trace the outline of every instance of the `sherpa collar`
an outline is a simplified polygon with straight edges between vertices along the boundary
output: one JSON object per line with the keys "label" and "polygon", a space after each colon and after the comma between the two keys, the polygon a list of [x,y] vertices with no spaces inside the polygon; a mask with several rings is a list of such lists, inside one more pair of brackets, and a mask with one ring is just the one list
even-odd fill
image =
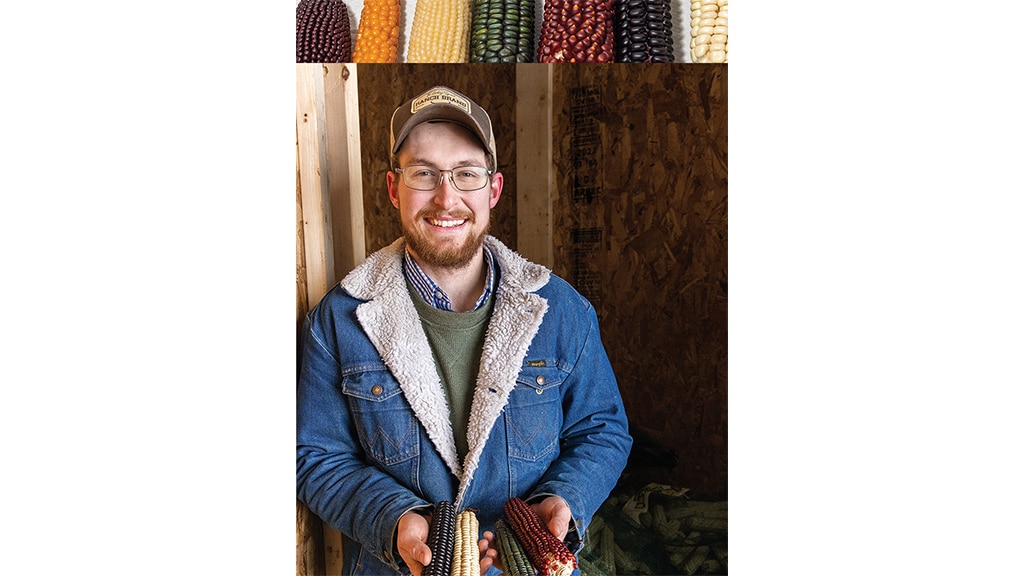
{"label": "sherpa collar", "polygon": [[364,330],[399,383],[408,402],[447,466],[460,480],[455,505],[459,509],[479,462],[485,443],[513,388],[531,341],[538,331],[547,308],[547,301],[534,293],[549,281],[550,271],[521,257],[491,235],[484,239],[501,271],[494,309],[486,334],[468,425],[468,452],[463,463],[458,462],[447,402],[433,359],[430,347],[407,288],[402,270],[402,257],[406,243],[401,238],[375,253],[342,280],[341,286],[355,297],[366,301],[357,307],[356,316]]}

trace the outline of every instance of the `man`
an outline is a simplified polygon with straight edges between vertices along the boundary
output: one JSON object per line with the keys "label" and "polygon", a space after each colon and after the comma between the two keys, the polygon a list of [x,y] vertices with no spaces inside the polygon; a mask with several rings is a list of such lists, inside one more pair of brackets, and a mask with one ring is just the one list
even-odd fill
{"label": "man", "polygon": [[426,543],[433,504],[453,501],[456,511],[475,509],[484,538],[479,541],[482,573],[495,573],[501,562],[492,546],[494,524],[509,497],[521,497],[532,505],[546,526],[577,553],[588,522],[615,484],[624,467],[632,441],[617,384],[600,338],[595,311],[571,286],[545,268],[527,261],[489,234],[490,211],[500,199],[504,176],[497,170],[494,138],[488,114],[467,96],[445,87],[435,87],[400,106],[391,117],[391,168],[386,177],[389,198],[400,214],[404,237],[373,254],[328,293],[306,318],[297,395],[297,495],[315,514],[343,534],[343,574],[420,574],[432,555]]}

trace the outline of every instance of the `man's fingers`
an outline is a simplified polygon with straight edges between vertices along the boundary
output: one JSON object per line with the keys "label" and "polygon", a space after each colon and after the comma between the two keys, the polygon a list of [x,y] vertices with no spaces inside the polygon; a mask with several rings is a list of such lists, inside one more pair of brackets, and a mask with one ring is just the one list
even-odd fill
{"label": "man's fingers", "polygon": [[485,574],[492,566],[500,570],[503,568],[498,560],[498,552],[494,545],[494,533],[490,531],[485,531],[482,539],[478,541],[478,547],[481,554],[481,559],[480,564],[481,570],[481,574]]}
{"label": "man's fingers", "polygon": [[493,544],[494,534],[490,531],[483,531],[483,539],[478,541],[478,546],[479,550],[482,555],[486,553],[490,549]]}
{"label": "man's fingers", "polygon": [[414,576],[419,576],[422,572],[423,566],[431,561],[431,551],[425,541],[429,532],[429,519],[414,513],[407,513],[400,518],[398,527],[397,542],[398,553],[406,563]]}
{"label": "man's fingers", "polygon": [[537,503],[531,505],[537,513],[548,530],[562,541],[567,536],[569,525],[572,518],[571,511],[568,505],[563,498],[556,496],[550,496]]}
{"label": "man's fingers", "polygon": [[571,513],[567,507],[558,507],[555,511],[548,523],[549,530],[559,538],[557,539],[564,540],[567,535],[569,523],[571,519]]}
{"label": "man's fingers", "polygon": [[494,560],[489,557],[486,557],[481,560],[480,567],[481,575],[485,574],[494,564]]}
{"label": "man's fingers", "polygon": [[421,542],[413,546],[413,556],[423,565],[429,564],[432,559],[432,553],[428,545]]}

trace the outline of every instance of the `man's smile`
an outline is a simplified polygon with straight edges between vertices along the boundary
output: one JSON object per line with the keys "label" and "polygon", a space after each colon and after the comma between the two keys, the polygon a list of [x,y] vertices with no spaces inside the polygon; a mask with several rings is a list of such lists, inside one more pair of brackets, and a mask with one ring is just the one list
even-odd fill
{"label": "man's smile", "polygon": [[446,228],[450,228],[460,226],[466,223],[467,219],[464,218],[460,219],[444,219],[430,218],[426,218],[427,223],[437,227]]}

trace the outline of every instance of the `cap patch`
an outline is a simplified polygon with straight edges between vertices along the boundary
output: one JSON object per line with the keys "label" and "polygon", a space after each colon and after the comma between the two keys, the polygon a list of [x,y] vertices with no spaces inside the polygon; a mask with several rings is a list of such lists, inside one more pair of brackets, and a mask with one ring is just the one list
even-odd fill
{"label": "cap patch", "polygon": [[448,90],[442,89],[435,89],[429,91],[411,102],[411,113],[414,114],[424,108],[437,103],[445,103],[462,109],[467,115],[471,115],[471,105],[469,101]]}

